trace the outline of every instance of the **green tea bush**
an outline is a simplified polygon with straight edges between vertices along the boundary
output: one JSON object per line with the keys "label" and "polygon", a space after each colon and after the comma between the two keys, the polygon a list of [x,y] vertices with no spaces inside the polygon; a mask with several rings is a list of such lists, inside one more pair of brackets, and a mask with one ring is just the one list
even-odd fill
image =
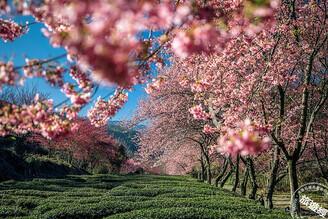
{"label": "green tea bush", "polygon": [[152,209],[138,210],[134,211],[107,217],[108,219],[111,218],[164,218],[162,219],[169,218],[191,218],[189,219],[196,218],[204,218],[204,215],[206,215],[206,218],[228,218],[229,215],[223,212],[210,209],[206,209],[192,208],[185,207],[183,208],[158,208]]}
{"label": "green tea bush", "polygon": [[0,206],[0,218],[3,218],[11,216],[23,216],[28,214],[28,209],[23,209],[22,207],[16,206]]}
{"label": "green tea bush", "polygon": [[28,181],[12,181],[0,183],[0,218],[94,218],[216,218],[289,218],[288,213],[275,210],[268,210],[251,200],[246,199],[230,191],[205,184],[186,176],[133,175],[121,176],[117,175],[100,174],[88,176],[70,176],[64,179],[36,179]]}
{"label": "green tea bush", "polygon": [[95,174],[108,174],[109,172],[109,168],[106,166],[99,166],[95,168],[94,168],[92,172]]}

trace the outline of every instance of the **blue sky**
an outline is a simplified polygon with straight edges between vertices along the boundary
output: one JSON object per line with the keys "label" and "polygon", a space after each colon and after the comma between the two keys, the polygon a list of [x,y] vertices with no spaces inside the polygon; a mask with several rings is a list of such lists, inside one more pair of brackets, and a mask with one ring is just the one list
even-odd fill
{"label": "blue sky", "polygon": [[[30,59],[39,58],[37,59],[55,57],[63,54],[66,52],[64,48],[54,48],[49,44],[49,39],[43,36],[41,29],[45,25],[38,23],[29,26],[29,31],[21,37],[16,39],[14,42],[5,42],[0,38],[0,59],[4,61],[13,60],[16,66],[20,66],[25,64],[25,58],[23,55]],[[134,110],[136,110],[136,105],[138,100],[146,95],[143,91],[144,86],[136,85],[134,91],[129,93],[129,99],[124,108],[119,111],[116,116],[114,116],[112,120],[122,120],[125,116],[129,118]],[[40,92],[49,93],[51,98],[54,100],[55,105],[66,99],[66,96],[57,88],[52,87],[42,79],[38,78],[32,78],[34,79],[29,79],[24,83],[34,83],[38,84]],[[105,87],[102,86],[98,91],[92,100],[96,100],[99,95],[103,97],[114,90],[113,88]],[[13,20],[23,25],[24,25],[26,21],[31,22],[35,20],[31,17],[21,17]],[[93,103],[91,103],[84,107],[80,114],[82,116],[86,116],[87,111]],[[67,61],[65,57],[58,61],[63,64]],[[66,81],[72,82],[69,76],[65,76]]]}

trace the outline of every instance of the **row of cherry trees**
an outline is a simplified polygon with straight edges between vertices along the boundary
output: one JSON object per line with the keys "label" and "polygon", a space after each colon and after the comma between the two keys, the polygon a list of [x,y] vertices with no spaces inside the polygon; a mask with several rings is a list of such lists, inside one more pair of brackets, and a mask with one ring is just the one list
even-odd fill
{"label": "row of cherry trees", "polygon": [[[209,147],[219,153],[234,155],[233,162],[231,156],[223,165],[223,171],[228,165],[230,170],[229,175],[235,172],[237,182],[239,159],[245,165],[252,184],[251,198],[255,197],[257,187],[256,183],[254,165],[266,161],[253,156],[266,149],[260,157],[270,158],[266,166],[269,175],[265,203],[267,207],[272,207],[272,195],[276,184],[288,173],[291,195],[298,189],[297,164],[311,160],[316,162],[323,177],[327,179],[326,161],[327,121],[326,117],[328,92],[327,56],[328,42],[327,5],[325,1],[289,1],[281,3],[280,10],[276,15],[276,24],[271,28],[260,31],[257,36],[251,39],[243,34],[226,43],[223,52],[190,56],[182,59],[175,56],[170,59],[171,66],[162,70],[157,80],[147,87],[146,92],[152,95],[141,103],[141,113],[136,116],[151,121],[150,130],[141,136],[141,155],[143,159],[155,156],[165,161],[165,156],[174,159],[172,152],[189,145],[190,150],[195,147],[186,140],[194,141],[200,145],[204,144],[206,149],[200,151],[204,157],[209,171]],[[273,147],[268,150],[270,141]],[[208,172],[208,181],[212,175]],[[189,117],[192,113],[194,120]]]}
{"label": "row of cherry trees", "polygon": [[[233,191],[236,191],[239,179],[239,165],[243,165],[243,167],[247,173],[246,179],[249,178],[251,182],[251,187],[250,198],[254,199],[258,186],[256,182],[256,172],[255,167],[259,162],[264,168],[265,158],[253,160],[253,157],[236,155],[230,156],[224,155],[216,150],[217,139],[220,135],[220,129],[213,127],[211,118],[203,119],[196,119],[188,110],[194,106],[202,102],[205,98],[195,99],[198,94],[193,92],[181,82],[181,77],[185,82],[185,68],[179,68],[181,63],[177,63],[166,69],[162,69],[159,73],[166,83],[154,90],[154,86],[151,94],[145,99],[140,101],[138,109],[135,114],[132,123],[137,123],[147,121],[149,124],[148,128],[139,134],[138,138],[140,146],[137,157],[143,163],[152,163],[152,165],[160,167],[163,173],[172,174],[183,174],[192,172],[195,165],[200,167],[198,177],[209,183],[213,182],[217,186],[223,187],[229,178],[235,173],[235,181]],[[211,165],[220,165],[220,172],[213,174]],[[267,157],[272,156],[272,151],[267,153]],[[246,185],[244,181],[243,188],[246,192]],[[272,195],[269,199],[272,206]],[[283,178],[284,174],[276,183]]]}
{"label": "row of cherry trees", "polygon": [[[272,140],[272,147],[264,151],[260,155],[238,154],[231,153],[233,156],[223,155],[220,145],[222,139],[226,140],[226,135],[216,141],[219,136],[228,132],[214,126],[212,119],[208,114],[205,119],[196,119],[187,111],[207,99],[199,96],[198,92],[192,92],[193,87],[185,86],[184,81],[189,80],[184,76],[186,69],[176,60],[171,60],[177,63],[159,72],[161,82],[160,86],[152,86],[151,95],[139,102],[139,107],[135,114],[133,122],[137,123],[147,121],[149,127],[139,135],[140,147],[138,156],[141,161],[147,163],[151,162],[155,166],[160,166],[163,173],[174,174],[180,174],[191,172],[194,166],[201,166],[200,176],[205,176],[204,180],[223,187],[229,178],[234,174],[235,181],[232,191],[236,191],[237,185],[240,184],[241,191],[245,196],[248,179],[251,185],[250,198],[254,199],[258,188],[256,174],[262,174],[266,176],[264,200],[265,207],[273,208],[272,198],[275,187],[289,172],[287,159],[281,152],[281,148]],[[318,128],[312,128],[310,140],[296,164],[296,170],[304,172],[306,165],[312,165],[307,170],[313,169],[313,162],[317,170],[322,172],[318,176],[324,178],[327,182],[327,148],[326,144],[327,138],[327,120],[323,119],[328,104],[324,103],[317,120]],[[285,128],[285,138],[290,138],[292,130],[292,125],[297,127],[299,120],[295,118],[294,108],[288,117],[286,125],[279,123],[278,127],[266,127],[249,121],[240,125],[244,130],[237,132],[242,138],[246,131],[260,130],[268,135],[275,134],[281,127]],[[213,174],[211,172],[213,163],[220,166],[220,171]],[[223,115],[217,112],[215,120],[223,122]],[[243,172],[243,182],[238,182],[240,177],[240,172]],[[265,106],[261,105],[261,110],[266,110]],[[294,147],[289,146],[288,152]],[[300,91],[294,89],[296,93]]]}

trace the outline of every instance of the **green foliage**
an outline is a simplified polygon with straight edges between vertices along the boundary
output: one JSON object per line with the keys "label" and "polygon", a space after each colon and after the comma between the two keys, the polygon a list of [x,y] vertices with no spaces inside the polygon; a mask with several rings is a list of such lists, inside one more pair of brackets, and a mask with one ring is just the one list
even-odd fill
{"label": "green foliage", "polygon": [[25,160],[29,167],[32,168],[36,168],[40,166],[40,159],[35,155],[30,155],[26,157]]}
{"label": "green foliage", "polygon": [[0,218],[12,217],[33,218],[101,218],[105,217],[112,218],[290,218],[287,213],[275,210],[268,210],[252,201],[244,198],[233,192],[208,185],[186,176],[131,175],[121,176],[117,175],[99,174],[90,176],[70,176],[64,179],[36,179],[29,181],[22,182],[18,181],[6,181],[0,184]]}
{"label": "green foliage", "polygon": [[93,173],[96,174],[108,174],[110,172],[108,167],[106,166],[99,166],[95,168],[94,167]]}
{"label": "green foliage", "polygon": [[27,214],[28,210],[26,209],[24,209],[18,206],[0,206],[0,218],[8,217],[13,216],[22,216]]}
{"label": "green foliage", "polygon": [[45,178],[63,177],[69,174],[86,174],[87,172],[81,169],[74,167],[66,162],[62,159],[58,159],[51,157],[48,150],[37,145],[26,142],[26,136],[20,137],[6,136],[8,137],[0,137],[0,182],[11,179],[21,180],[40,177]]}

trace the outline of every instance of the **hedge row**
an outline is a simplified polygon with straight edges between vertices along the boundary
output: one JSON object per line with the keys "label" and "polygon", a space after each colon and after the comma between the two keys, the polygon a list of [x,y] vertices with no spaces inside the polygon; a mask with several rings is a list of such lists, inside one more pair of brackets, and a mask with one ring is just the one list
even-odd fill
{"label": "hedge row", "polygon": [[130,175],[126,176],[108,175],[94,175],[92,176],[73,176],[63,179],[39,179],[23,182],[12,181],[0,183],[0,218],[12,217],[29,218],[102,218],[106,217],[111,218],[289,218],[287,213],[275,210],[268,210],[253,201],[244,198],[228,190],[216,188],[185,176],[176,176]]}

